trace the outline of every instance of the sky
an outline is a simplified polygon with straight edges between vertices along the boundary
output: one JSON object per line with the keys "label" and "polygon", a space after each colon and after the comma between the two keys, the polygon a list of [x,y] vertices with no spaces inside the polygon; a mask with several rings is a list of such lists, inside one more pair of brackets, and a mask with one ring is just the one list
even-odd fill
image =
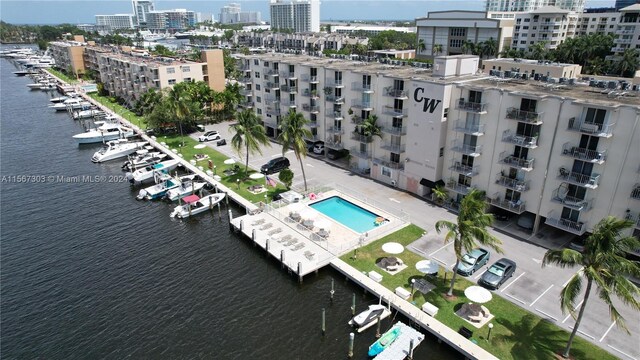
{"label": "sky", "polygon": [[[127,0],[0,0],[0,20],[10,23],[17,24],[95,23],[94,15],[103,14],[132,13],[131,2]],[[416,18],[425,16],[430,11],[455,10],[483,10],[484,0],[451,0],[447,1],[425,0],[418,1],[414,0],[321,0],[321,20],[412,20]],[[261,11],[263,21],[269,19],[269,1],[217,0],[182,1],[168,0],[155,0],[157,10],[180,8],[184,8],[198,12],[213,14],[217,18],[221,7],[231,2],[237,2],[241,4],[243,11]],[[614,0],[587,0],[587,7],[604,7],[613,6]]]}

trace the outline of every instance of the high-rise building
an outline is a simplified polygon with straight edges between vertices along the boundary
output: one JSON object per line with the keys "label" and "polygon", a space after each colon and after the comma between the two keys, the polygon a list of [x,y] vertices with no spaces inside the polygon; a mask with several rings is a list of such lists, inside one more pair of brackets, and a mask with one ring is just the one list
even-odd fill
{"label": "high-rise building", "polygon": [[628,49],[640,49],[640,4],[636,4],[620,9],[620,17],[615,34],[619,35],[614,40],[615,45],[611,50],[618,56]]}
{"label": "high-rise building", "polygon": [[261,13],[253,11],[241,11],[241,5],[238,3],[229,3],[231,4],[222,7],[219,16],[219,22],[222,24],[250,23],[257,23],[261,21]]}
{"label": "high-rise building", "polygon": [[616,0],[615,3],[615,9],[618,10],[636,4],[640,3],[640,0]]}
{"label": "high-rise building", "polygon": [[320,32],[320,4],[319,0],[271,0],[270,7],[270,18],[272,29],[289,29],[298,32]]}
{"label": "high-rise building", "polygon": [[132,0],[133,14],[135,18],[135,25],[139,27],[144,27],[147,22],[147,14],[154,10],[154,3],[150,0]]}
{"label": "high-rise building", "polygon": [[511,48],[526,51],[531,51],[533,45],[540,42],[544,43],[546,49],[554,49],[568,38],[574,37],[578,20],[578,14],[552,6],[546,6],[527,13],[520,13],[516,15],[516,21],[513,32],[512,44]]}
{"label": "high-rise building", "polygon": [[196,20],[195,12],[184,9],[175,9],[171,10],[166,10],[150,11],[147,15],[147,22],[146,27],[150,30],[185,30],[195,26]]}
{"label": "high-rise building", "polygon": [[579,13],[583,11],[585,3],[585,0],[516,0],[512,1],[494,0],[486,0],[486,11],[493,12],[530,12],[546,6],[554,6],[566,10],[577,12]]}
{"label": "high-rise building", "polygon": [[96,23],[97,26],[105,27],[109,30],[124,29],[131,29],[135,27],[134,16],[131,14],[115,14],[113,15],[95,15]]}

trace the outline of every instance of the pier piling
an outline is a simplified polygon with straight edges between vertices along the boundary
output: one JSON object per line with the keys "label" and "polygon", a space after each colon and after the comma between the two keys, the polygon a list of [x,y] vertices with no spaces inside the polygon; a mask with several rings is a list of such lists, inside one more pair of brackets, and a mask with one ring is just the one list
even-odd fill
{"label": "pier piling", "polygon": [[352,358],[354,354],[354,343],[355,335],[353,332],[349,334],[349,345],[348,358]]}
{"label": "pier piling", "polygon": [[381,336],[381,321],[380,317],[377,317],[377,324],[375,337],[378,338]]}
{"label": "pier piling", "polygon": [[267,238],[265,242],[265,247],[267,257],[269,253],[270,238]]}
{"label": "pier piling", "polygon": [[414,343],[414,338],[410,339],[409,350],[408,359],[411,360],[413,359]]}
{"label": "pier piling", "polygon": [[303,279],[302,272],[302,263],[298,261],[297,272],[299,278],[299,282],[302,283]]}
{"label": "pier piling", "polygon": [[322,312],[322,324],[321,322],[322,335],[324,336],[326,332],[326,322],[325,324],[326,318],[325,314],[325,310],[323,307]]}
{"label": "pier piling", "polygon": [[351,308],[352,316],[355,316],[356,310],[356,295],[357,294],[353,293],[352,298],[352,304]]}
{"label": "pier piling", "polygon": [[281,268],[284,268],[285,264],[284,262],[285,258],[285,251],[283,250],[281,250],[280,257],[281,264]]}
{"label": "pier piling", "polygon": [[334,281],[335,280],[331,279],[331,283],[330,298],[331,302],[333,302],[334,294],[335,293],[334,286]]}

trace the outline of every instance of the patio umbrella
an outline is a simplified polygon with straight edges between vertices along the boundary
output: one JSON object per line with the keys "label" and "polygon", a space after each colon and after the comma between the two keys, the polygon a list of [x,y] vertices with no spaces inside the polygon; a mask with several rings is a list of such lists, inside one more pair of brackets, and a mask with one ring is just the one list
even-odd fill
{"label": "patio umbrella", "polygon": [[488,302],[492,299],[492,295],[490,291],[482,287],[478,286],[471,286],[466,288],[464,292],[465,296],[471,301],[480,304]]}
{"label": "patio umbrella", "polygon": [[265,175],[261,173],[252,173],[249,177],[252,179],[256,180],[259,179],[264,178]]}
{"label": "patio umbrella", "polygon": [[395,242],[389,242],[384,244],[383,243],[382,250],[384,251],[391,254],[399,254],[403,252],[404,251],[404,247],[400,244]]}
{"label": "patio umbrella", "polygon": [[197,144],[199,145],[195,145],[194,148],[197,149],[201,149],[206,148],[206,145],[204,144]]}
{"label": "patio umbrella", "polygon": [[418,262],[417,261],[416,265],[416,269],[422,273],[431,275],[436,274],[438,273],[440,266],[439,264],[434,261],[430,260],[422,260]]}
{"label": "patio umbrella", "polygon": [[233,159],[229,158],[229,159],[224,160],[224,164],[230,165],[235,164],[236,161]]}

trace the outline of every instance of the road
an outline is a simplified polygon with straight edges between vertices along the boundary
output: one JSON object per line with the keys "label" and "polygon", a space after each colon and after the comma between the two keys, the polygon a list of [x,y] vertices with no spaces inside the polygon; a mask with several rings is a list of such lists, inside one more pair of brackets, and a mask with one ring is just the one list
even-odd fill
{"label": "road", "polygon": [[[493,292],[533,313],[546,318],[571,332],[575,321],[567,314],[562,314],[559,305],[560,292],[569,281],[580,269],[563,269],[553,266],[541,267],[542,258],[547,249],[569,241],[567,237],[548,236],[543,238],[531,237],[526,241],[491,229],[492,234],[502,241],[503,254],[499,254],[492,250],[489,265],[502,257],[507,257],[517,263],[517,269],[513,277]],[[363,194],[379,203],[387,211],[396,211],[401,210],[410,215],[410,221],[426,230],[427,234],[409,246],[410,250],[426,257],[432,258],[450,269],[455,262],[455,255],[451,243],[445,245],[442,234],[437,234],[434,228],[436,222],[440,220],[455,221],[456,215],[421,198],[377,182],[325,161],[323,156],[310,155],[303,159],[308,186],[338,184],[352,190]],[[640,337],[640,314],[616,300],[617,308],[625,319],[631,335],[627,335],[623,330],[618,329],[610,318],[608,309],[598,297],[596,293],[592,292],[584,317],[578,332],[581,336],[622,359],[640,359],[640,346],[637,341]],[[249,166],[257,170],[270,159],[282,155],[281,145],[272,142],[270,147],[263,149],[263,154],[250,156]],[[294,156],[293,151],[289,150],[284,154],[291,161],[291,169],[295,175],[293,188],[304,188],[299,161]],[[217,147],[212,141],[208,145],[244,164],[244,156],[234,152],[230,145]],[[207,126],[207,130],[218,130],[221,135],[230,144],[229,122]],[[471,281],[476,282],[488,266],[469,277]],[[190,135],[196,139],[201,133]],[[558,234],[551,230],[550,234]]]}

